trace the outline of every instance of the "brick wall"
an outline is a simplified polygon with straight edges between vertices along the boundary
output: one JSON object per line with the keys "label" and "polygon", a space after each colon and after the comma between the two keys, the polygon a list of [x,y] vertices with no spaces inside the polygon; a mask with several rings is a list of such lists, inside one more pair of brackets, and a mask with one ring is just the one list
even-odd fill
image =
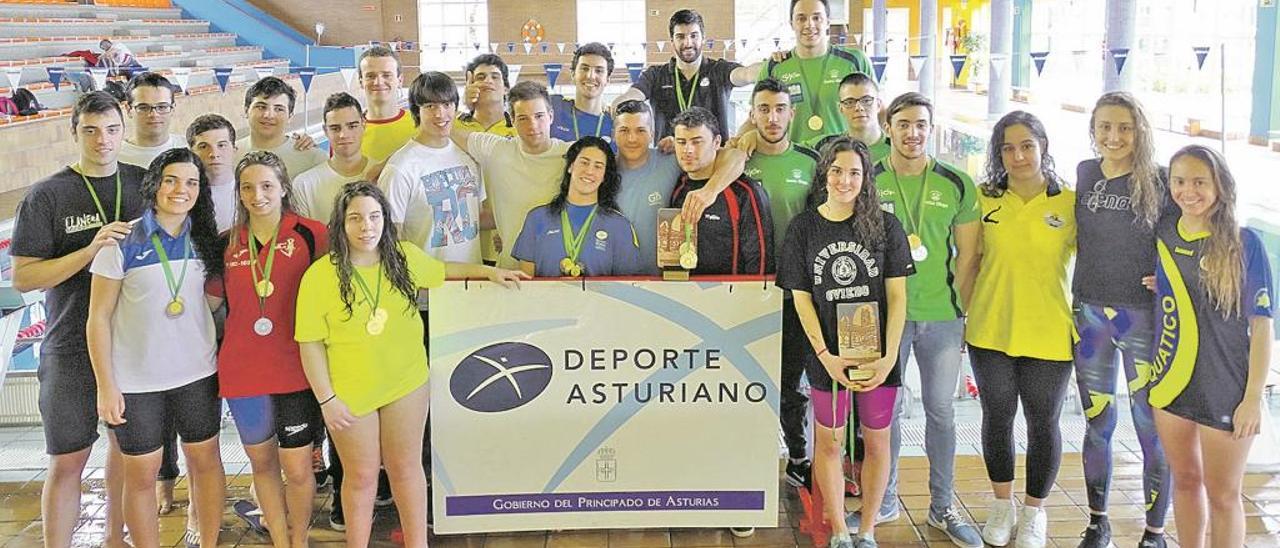
{"label": "brick wall", "polygon": [[[250,0],[253,4],[287,24],[305,36],[315,37],[315,23],[320,22],[325,23],[326,29],[321,41],[322,45],[347,46],[366,43],[372,40],[383,41],[419,41],[417,0],[309,0],[305,2],[294,0]],[[415,67],[418,63],[418,56],[416,52],[404,52],[401,56],[403,64]],[[417,75],[415,70],[406,71],[406,81]]]}

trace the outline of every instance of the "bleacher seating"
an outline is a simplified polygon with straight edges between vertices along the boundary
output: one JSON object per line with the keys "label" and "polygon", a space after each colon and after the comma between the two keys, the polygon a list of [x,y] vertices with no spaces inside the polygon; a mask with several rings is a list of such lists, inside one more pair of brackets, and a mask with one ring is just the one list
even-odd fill
{"label": "bleacher seating", "polygon": [[[265,59],[262,47],[237,45],[235,34],[210,32],[209,22],[182,18],[181,10],[169,7],[167,2],[134,2],[82,5],[68,3],[0,2],[0,67],[22,67],[21,86],[31,90],[49,111],[33,117],[0,118],[0,124],[21,123],[25,119],[64,115],[79,92],[65,79],[59,90],[50,84],[46,68],[61,66],[69,72],[86,71],[88,66],[82,59],[64,55],[75,50],[99,50],[99,41],[106,38],[128,45],[142,65],[167,75],[176,67],[191,67],[188,89],[195,93],[215,85],[212,68],[216,66],[233,66],[232,83],[256,79],[255,67],[270,66],[282,75],[287,73],[288,60]],[[13,91],[5,79],[0,78],[0,95],[9,96]],[[149,4],[167,7],[136,7]]]}

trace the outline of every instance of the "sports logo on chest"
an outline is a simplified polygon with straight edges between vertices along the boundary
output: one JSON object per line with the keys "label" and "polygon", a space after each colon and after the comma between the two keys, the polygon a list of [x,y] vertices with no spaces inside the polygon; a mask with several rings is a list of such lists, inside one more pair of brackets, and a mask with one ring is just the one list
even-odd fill
{"label": "sports logo on chest", "polygon": [[877,260],[870,251],[857,242],[847,241],[840,241],[827,244],[815,257],[812,266],[813,286],[831,285],[827,282],[828,278],[837,285],[844,287],[849,286],[858,280],[859,269],[856,262],[860,262],[868,278],[875,278],[880,276]]}
{"label": "sports logo on chest", "polygon": [[924,201],[925,205],[932,207],[943,209],[950,209],[951,205],[946,200],[947,196],[940,190],[930,190]]}
{"label": "sports logo on chest", "polygon": [[64,217],[64,234],[71,234],[87,230],[96,229],[105,225],[97,213],[86,214]]}

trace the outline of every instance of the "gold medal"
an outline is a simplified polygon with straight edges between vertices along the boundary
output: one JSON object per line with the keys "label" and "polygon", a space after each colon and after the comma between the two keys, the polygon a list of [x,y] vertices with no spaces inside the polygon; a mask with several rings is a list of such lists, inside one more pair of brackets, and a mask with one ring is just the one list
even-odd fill
{"label": "gold medal", "polygon": [[258,296],[262,298],[266,298],[272,295],[274,291],[274,284],[269,280],[259,280],[255,285],[255,289]]}
{"label": "gold medal", "polygon": [[382,333],[385,328],[385,322],[380,322],[375,319],[371,319],[366,322],[366,330],[368,334],[373,335],[378,335]]}
{"label": "gold medal", "polygon": [[165,313],[168,318],[176,318],[182,315],[185,309],[183,301],[180,297],[175,297],[165,306]]}
{"label": "gold medal", "polygon": [[559,263],[559,267],[563,275],[571,275],[572,270],[575,264],[573,260],[565,256]]}
{"label": "gold medal", "polygon": [[696,268],[698,260],[696,253],[689,252],[680,254],[680,267],[686,270],[692,270]]}
{"label": "gold medal", "polygon": [[583,272],[583,267],[578,264],[573,264],[569,271],[569,275],[573,277],[580,277]]}
{"label": "gold medal", "polygon": [[386,323],[388,319],[388,313],[385,308],[380,307],[375,309],[371,315],[371,319],[372,319],[380,323]]}
{"label": "gold medal", "polygon": [[808,128],[814,131],[818,131],[822,129],[824,124],[823,119],[816,115],[812,115],[808,120]]}
{"label": "gold medal", "polygon": [[681,257],[689,254],[694,253],[692,244],[686,241],[681,243],[678,248],[678,252]]}
{"label": "gold medal", "polygon": [[922,240],[917,234],[913,233],[907,236],[908,241],[910,249],[914,250],[922,245]]}

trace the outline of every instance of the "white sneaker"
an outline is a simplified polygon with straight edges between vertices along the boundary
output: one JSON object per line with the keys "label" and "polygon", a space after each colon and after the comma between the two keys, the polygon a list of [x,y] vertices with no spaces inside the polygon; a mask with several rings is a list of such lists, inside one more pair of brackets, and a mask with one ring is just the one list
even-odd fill
{"label": "white sneaker", "polygon": [[1008,544],[1016,523],[1016,507],[1013,499],[994,499],[990,507],[987,518],[982,528],[981,536],[986,543],[995,546],[1002,547]]}
{"label": "white sneaker", "polygon": [[1047,541],[1047,515],[1043,508],[1028,506],[1023,506],[1020,512],[1016,534],[1017,539],[1016,548],[1043,548]]}

